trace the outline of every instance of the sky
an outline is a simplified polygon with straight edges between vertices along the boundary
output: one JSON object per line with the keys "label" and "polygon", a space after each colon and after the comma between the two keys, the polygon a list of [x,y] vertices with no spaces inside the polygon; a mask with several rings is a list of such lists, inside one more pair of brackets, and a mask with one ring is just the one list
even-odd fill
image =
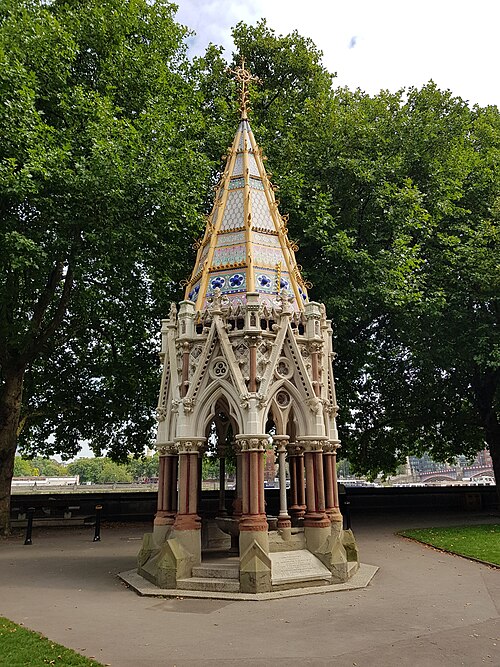
{"label": "sky", "polygon": [[277,34],[287,34],[296,29],[303,37],[310,37],[324,55],[323,64],[331,72],[337,72],[336,85],[358,88],[375,95],[382,89],[393,91],[411,86],[420,87],[431,79],[442,89],[450,89],[453,94],[478,105],[500,104],[500,33],[500,0],[421,0],[410,2],[402,0],[308,0],[300,2],[293,0],[174,0],[179,6],[177,20],[195,31],[197,35],[189,40],[192,55],[202,54],[210,41],[224,47],[226,57],[230,58],[233,48],[230,28],[240,21],[253,24],[264,17]]}

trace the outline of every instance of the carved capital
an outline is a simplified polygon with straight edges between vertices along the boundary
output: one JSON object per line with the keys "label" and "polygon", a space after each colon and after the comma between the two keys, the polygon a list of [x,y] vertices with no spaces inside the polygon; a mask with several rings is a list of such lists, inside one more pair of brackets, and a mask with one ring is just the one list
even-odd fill
{"label": "carved capital", "polygon": [[324,438],[317,438],[311,437],[313,438],[301,439],[299,441],[299,445],[303,448],[304,452],[323,452],[323,446],[327,440]]}
{"label": "carved capital", "polygon": [[184,438],[176,440],[175,445],[176,449],[179,454],[197,454],[203,451],[206,440],[206,438]]}
{"label": "carved capital", "polygon": [[302,455],[304,450],[300,443],[295,442],[293,443],[289,443],[286,448],[287,448],[288,456],[300,456]]}
{"label": "carved capital", "polygon": [[283,435],[277,435],[273,437],[273,444],[275,449],[277,453],[287,453],[287,447],[289,439],[289,436]]}
{"label": "carved capital", "polygon": [[177,453],[177,449],[175,444],[170,442],[171,443],[166,443],[161,445],[157,447],[157,450],[159,454],[159,456],[162,456],[173,455]]}
{"label": "carved capital", "polygon": [[341,448],[341,444],[340,440],[331,440],[329,444],[331,445],[332,451],[335,455],[337,452],[337,450]]}
{"label": "carved capital", "polygon": [[248,334],[244,336],[244,338],[245,342],[251,347],[255,347],[259,344],[262,339],[262,336],[258,334]]}
{"label": "carved capital", "polygon": [[182,402],[184,410],[184,412],[188,414],[192,412],[194,407],[195,401],[195,399],[191,398],[184,398]]}
{"label": "carved capital", "polygon": [[240,446],[241,452],[250,451],[264,451],[269,448],[269,437],[265,434],[261,434],[257,435],[239,435],[235,437]]}

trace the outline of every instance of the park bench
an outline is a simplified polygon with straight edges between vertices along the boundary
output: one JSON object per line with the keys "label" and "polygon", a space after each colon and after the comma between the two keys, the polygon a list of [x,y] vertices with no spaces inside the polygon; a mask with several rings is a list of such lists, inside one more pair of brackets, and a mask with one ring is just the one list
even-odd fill
{"label": "park bench", "polygon": [[27,526],[28,518],[28,511],[30,507],[34,507],[33,526],[45,526],[92,525],[95,516],[80,513],[80,506],[64,499],[48,497],[42,498],[30,498],[29,501],[16,502],[13,496],[11,511],[11,526],[23,528]]}

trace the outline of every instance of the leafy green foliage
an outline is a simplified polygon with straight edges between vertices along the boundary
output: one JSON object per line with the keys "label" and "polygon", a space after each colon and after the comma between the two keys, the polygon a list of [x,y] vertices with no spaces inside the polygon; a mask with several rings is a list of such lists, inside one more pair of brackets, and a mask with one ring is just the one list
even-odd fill
{"label": "leafy green foliage", "polygon": [[405,530],[398,534],[414,539],[437,548],[441,549],[460,555],[492,563],[500,566],[500,524],[486,524],[482,525]]}
{"label": "leafy green foliage", "polygon": [[3,224],[0,233],[0,366],[2,378],[27,368],[19,438],[25,453],[62,451],[69,458],[78,451],[81,439],[89,439],[97,453],[104,449],[125,461],[128,451],[141,453],[151,434],[158,375],[155,352],[158,323],[170,298],[180,298],[179,282],[189,271],[190,251],[184,240],[193,237],[200,224],[199,205],[205,199],[210,163],[204,155],[200,138],[201,122],[196,93],[188,78],[184,44],[185,30],[173,20],[173,6],[166,2],[108,0],[88,3],[43,2],[4,2],[0,27],[0,96],[7,103],[0,105],[0,206]]}
{"label": "leafy green foliage", "polygon": [[298,258],[313,285],[310,296],[325,303],[333,321],[337,358],[335,362],[343,451],[357,471],[373,474],[395,470],[408,454],[429,451],[436,460],[444,460],[460,453],[471,455],[487,442],[500,477],[499,378],[499,307],[498,236],[500,177],[500,116],[496,107],[475,108],[432,84],[393,93],[382,91],[374,98],[360,91],[333,88],[330,74],[321,66],[321,55],[312,44],[297,34],[278,36],[262,22],[253,28],[239,24],[233,34],[239,54],[244,55],[249,69],[262,80],[252,91],[252,125],[269,158],[268,166],[276,175],[281,212],[289,214],[289,234],[299,242]]}
{"label": "leafy green foliage", "polygon": [[67,468],[70,475],[80,475],[80,483],[90,482],[95,484],[118,483],[129,483],[133,481],[133,477],[126,467],[117,463],[105,457],[97,457],[93,458],[80,458],[68,464]]}
{"label": "leafy green foliage", "polygon": [[42,457],[35,457],[32,459],[25,459],[16,455],[14,465],[14,476],[49,476],[53,477],[64,476],[68,474],[67,467],[55,460]]}
{"label": "leafy green foliage", "polygon": [[[159,321],[169,299],[180,299],[179,280],[187,275],[195,254],[186,242],[201,229],[201,213],[208,210],[221,156],[235,130],[234,87],[219,48],[213,46],[191,66],[185,58],[185,31],[173,20],[173,6],[166,2],[108,0],[82,3],[6,0],[0,12],[0,198],[0,427],[0,478],[13,462],[16,430],[24,453],[75,455],[82,439],[121,462],[150,444],[159,378],[154,354]],[[333,319],[343,453],[355,470],[371,473],[394,470],[407,454],[428,451],[438,460],[475,452],[487,440],[500,479],[498,245],[500,174],[500,118],[497,107],[475,108],[430,83],[419,89],[369,96],[360,91],[336,90],[315,46],[297,33],[279,37],[262,21],[253,28],[240,23],[234,30],[236,65],[242,55],[262,83],[252,86],[252,124],[279,189],[280,211],[289,214],[289,234],[301,244],[298,256],[312,285],[311,297],[325,303]],[[9,418],[18,408],[22,376],[25,386],[20,419]]]}
{"label": "leafy green foliage", "polygon": [[154,456],[149,456],[138,458],[129,458],[128,462],[125,465],[128,472],[132,478],[133,481],[140,481],[147,479],[158,478],[159,474],[159,456],[157,452]]}
{"label": "leafy green foliage", "polygon": [[101,663],[78,654],[72,650],[54,642],[40,634],[27,629],[4,618],[0,617],[0,653],[2,664],[13,666],[27,665],[62,664],[68,667],[103,667]]}

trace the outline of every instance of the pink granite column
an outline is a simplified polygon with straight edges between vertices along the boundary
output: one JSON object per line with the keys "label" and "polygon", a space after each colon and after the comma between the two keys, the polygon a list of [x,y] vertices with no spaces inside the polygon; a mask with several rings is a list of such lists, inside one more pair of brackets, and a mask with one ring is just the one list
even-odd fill
{"label": "pink granite column", "polygon": [[187,530],[197,530],[201,529],[201,520],[198,514],[198,482],[199,452],[204,443],[204,439],[182,440],[178,441],[179,461],[179,474],[178,507],[174,525],[174,530],[178,531]]}
{"label": "pink granite column", "polygon": [[290,480],[290,500],[289,511],[294,525],[301,523],[305,513],[305,499],[304,476],[304,461],[302,448],[296,443],[291,443],[287,445]]}
{"label": "pink granite column", "polygon": [[177,456],[167,447],[160,448],[157,510],[154,521],[154,525],[158,526],[165,525],[173,525],[175,517],[175,505],[172,504],[172,486],[175,484],[176,489],[176,475],[174,479],[174,463]]}
{"label": "pink granite column", "polygon": [[267,436],[238,436],[238,440],[241,447],[242,477],[242,514],[239,524],[240,532],[252,532],[267,531],[268,527],[265,510],[264,491],[264,457],[268,440]]}
{"label": "pink granite column", "polygon": [[330,442],[323,444],[323,460],[324,470],[325,492],[325,510],[331,521],[342,521],[342,517],[339,510],[336,468],[335,446]]}
{"label": "pink granite column", "polygon": [[322,528],[330,526],[330,520],[325,511],[325,496],[322,441],[311,438],[300,442],[304,449],[306,480],[306,503],[307,507],[304,519],[304,526],[311,528]]}

